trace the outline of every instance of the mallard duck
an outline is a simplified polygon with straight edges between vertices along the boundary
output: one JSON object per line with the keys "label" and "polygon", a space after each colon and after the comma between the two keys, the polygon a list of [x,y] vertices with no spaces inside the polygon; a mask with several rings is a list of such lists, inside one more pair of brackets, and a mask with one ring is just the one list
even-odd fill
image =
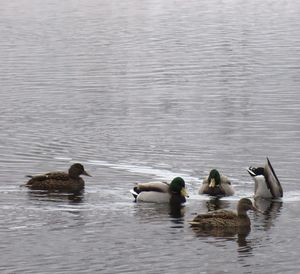
{"label": "mallard duck", "polygon": [[255,197],[268,198],[279,198],[283,197],[283,191],[280,183],[271,164],[269,159],[267,157],[267,161],[264,167],[249,167],[247,170],[248,172],[252,177],[254,179],[255,185],[254,193]]}
{"label": "mallard duck", "polygon": [[79,164],[80,163],[75,163],[69,168],[68,173],[64,172],[50,172],[45,174],[33,176],[31,175],[26,176],[31,178],[26,184],[27,187],[34,190],[43,190],[63,192],[71,192],[73,193],[82,191],[84,188],[84,180],[79,175],[91,176],[84,169],[83,165]]}
{"label": "mallard duck", "polygon": [[237,206],[237,213],[232,211],[224,210],[218,210],[214,211],[204,214],[200,214],[196,216],[192,221],[188,222],[194,227],[200,227],[204,229],[222,228],[231,227],[250,227],[251,222],[247,214],[247,210],[251,210],[260,211],[256,208],[255,208],[250,199],[246,198],[239,199]]}
{"label": "mallard duck", "polygon": [[186,198],[184,198],[188,196],[185,186],[185,181],[181,177],[177,177],[172,180],[170,184],[166,182],[162,182],[154,181],[156,182],[139,183],[135,186],[131,192],[137,202],[151,202],[160,203],[181,204],[186,202]]}
{"label": "mallard duck", "polygon": [[226,177],[220,174],[217,169],[212,169],[210,172],[209,176],[204,179],[201,186],[199,190],[199,194],[207,194],[213,196],[229,196],[234,194],[234,189],[229,179]]}

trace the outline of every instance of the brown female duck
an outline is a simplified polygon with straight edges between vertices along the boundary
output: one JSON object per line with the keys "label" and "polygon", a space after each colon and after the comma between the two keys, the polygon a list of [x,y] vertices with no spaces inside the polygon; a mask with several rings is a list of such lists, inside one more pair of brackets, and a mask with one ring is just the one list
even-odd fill
{"label": "brown female duck", "polygon": [[231,227],[250,227],[251,222],[247,214],[247,210],[252,210],[259,211],[255,208],[250,199],[246,198],[243,198],[239,200],[237,207],[237,213],[231,211],[225,210],[219,210],[210,212],[205,214],[201,214],[196,216],[193,221],[189,222],[192,227],[199,227],[205,229],[210,229],[219,228],[219,229]]}
{"label": "brown female duck", "polygon": [[79,164],[80,163],[75,163],[69,168],[68,173],[64,172],[50,172],[42,175],[30,176],[32,175],[26,176],[31,178],[26,184],[27,187],[34,190],[43,190],[63,192],[70,192],[74,193],[82,191],[84,188],[84,180],[79,176],[82,175],[91,176],[84,169],[83,165]]}

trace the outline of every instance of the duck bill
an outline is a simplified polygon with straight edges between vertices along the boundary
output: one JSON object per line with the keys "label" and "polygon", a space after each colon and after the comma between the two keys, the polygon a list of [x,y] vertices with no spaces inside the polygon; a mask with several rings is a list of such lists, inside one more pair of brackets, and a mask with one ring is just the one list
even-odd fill
{"label": "duck bill", "polygon": [[209,186],[210,188],[214,188],[216,184],[215,179],[211,179]]}
{"label": "duck bill", "polygon": [[186,189],[187,188],[182,188],[181,193],[180,191],[181,196],[188,197],[189,197],[188,193]]}
{"label": "duck bill", "polygon": [[250,168],[247,168],[247,170],[250,176],[251,175],[253,177],[257,176],[256,175]]}
{"label": "duck bill", "polygon": [[84,175],[86,176],[93,177],[85,171],[83,171],[82,175]]}

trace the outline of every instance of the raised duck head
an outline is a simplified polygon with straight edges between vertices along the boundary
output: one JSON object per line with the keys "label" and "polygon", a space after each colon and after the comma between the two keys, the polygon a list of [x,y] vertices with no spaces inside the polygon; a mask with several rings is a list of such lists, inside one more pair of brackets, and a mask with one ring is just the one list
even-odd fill
{"label": "raised duck head", "polygon": [[244,198],[240,199],[237,206],[237,210],[238,216],[247,216],[247,211],[250,210],[259,211],[253,204],[251,200],[247,198]]}

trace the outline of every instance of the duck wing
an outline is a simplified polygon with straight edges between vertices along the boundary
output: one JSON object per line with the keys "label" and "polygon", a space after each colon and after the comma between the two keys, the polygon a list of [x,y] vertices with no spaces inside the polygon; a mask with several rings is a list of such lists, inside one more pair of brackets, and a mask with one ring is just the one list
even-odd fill
{"label": "duck wing", "polygon": [[231,226],[235,226],[237,217],[237,214],[231,211],[225,210],[219,210],[215,211],[204,214],[197,215],[193,220],[193,221],[188,222],[193,226],[202,227],[204,228],[217,227]]}
{"label": "duck wing", "polygon": [[69,180],[70,178],[68,173],[62,172],[50,172],[45,174],[48,179],[59,180]]}
{"label": "duck wing", "polygon": [[229,178],[223,175],[221,175],[221,184],[224,184],[231,185],[231,181],[228,179]]}
{"label": "duck wing", "polygon": [[221,183],[220,187],[222,191],[223,191],[226,196],[230,196],[234,194],[234,192],[235,192],[230,180],[225,176],[221,175]]}
{"label": "duck wing", "polygon": [[134,188],[130,190],[130,191],[133,196],[135,200],[153,202],[169,201],[170,196],[169,193],[169,184],[165,182],[155,181],[151,182],[141,183],[136,184]]}
{"label": "duck wing", "polygon": [[271,193],[274,199],[275,198],[282,197],[283,195],[283,191],[282,187],[274,170],[271,164],[269,159],[267,157],[267,162],[265,165],[264,170],[264,174],[267,186],[270,190]]}
{"label": "duck wing", "polygon": [[221,210],[217,210],[209,212],[204,214],[200,214],[196,216],[194,220],[196,219],[199,220],[204,219],[208,219],[220,217],[229,218],[234,218],[238,215],[234,212],[229,210],[219,209]]}
{"label": "duck wing", "polygon": [[135,188],[134,187],[135,192],[139,193],[145,191],[159,192],[168,193],[169,189],[169,184],[165,182],[153,181],[155,182],[139,183],[137,184]]}
{"label": "duck wing", "polygon": [[49,173],[38,175],[27,175],[26,177],[32,178],[27,182],[27,185],[31,185],[36,182],[41,182],[49,180],[60,180],[65,181],[69,179],[69,175],[67,173],[63,172],[49,172]]}
{"label": "duck wing", "polygon": [[207,177],[203,179],[202,183],[198,192],[200,193],[198,194],[206,194],[209,188],[208,179],[208,177]]}

